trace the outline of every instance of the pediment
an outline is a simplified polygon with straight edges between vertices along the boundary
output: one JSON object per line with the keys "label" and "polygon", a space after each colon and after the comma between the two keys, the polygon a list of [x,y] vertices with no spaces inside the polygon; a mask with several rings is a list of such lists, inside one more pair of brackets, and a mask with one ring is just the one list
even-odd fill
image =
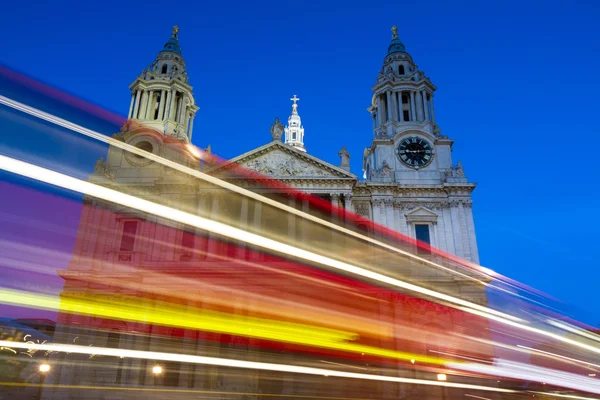
{"label": "pediment", "polygon": [[437,214],[423,207],[419,207],[405,214],[406,220],[413,223],[420,222],[428,222],[435,223],[438,218]]}
{"label": "pediment", "polygon": [[423,207],[419,207],[409,212],[404,215],[411,216],[426,216],[437,217],[437,214]]}
{"label": "pediment", "polygon": [[220,175],[236,164],[237,165],[260,174],[277,179],[342,179],[355,180],[357,177],[353,174],[345,170],[284,144],[280,142],[272,142],[232,159],[225,163],[216,167],[207,173],[214,175]]}

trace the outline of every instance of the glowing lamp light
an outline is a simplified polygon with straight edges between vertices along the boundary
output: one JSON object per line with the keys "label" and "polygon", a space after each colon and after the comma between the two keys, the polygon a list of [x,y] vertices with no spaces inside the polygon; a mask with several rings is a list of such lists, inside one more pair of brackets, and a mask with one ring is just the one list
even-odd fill
{"label": "glowing lamp light", "polygon": [[446,381],[447,379],[447,378],[446,374],[440,374],[442,373],[438,374],[437,375],[437,380],[440,381]]}
{"label": "glowing lamp light", "polygon": [[50,365],[46,363],[44,363],[39,366],[39,370],[41,373],[45,373],[50,371]]}
{"label": "glowing lamp light", "polygon": [[152,373],[155,375],[157,375],[161,374],[163,370],[161,366],[159,365],[154,365],[152,369]]}
{"label": "glowing lamp light", "polygon": [[415,364],[415,359],[412,359],[410,360],[411,364]]}
{"label": "glowing lamp light", "polygon": [[188,144],[187,147],[188,151],[192,154],[191,155],[198,159],[202,159],[203,155],[203,153],[195,146],[191,144]]}

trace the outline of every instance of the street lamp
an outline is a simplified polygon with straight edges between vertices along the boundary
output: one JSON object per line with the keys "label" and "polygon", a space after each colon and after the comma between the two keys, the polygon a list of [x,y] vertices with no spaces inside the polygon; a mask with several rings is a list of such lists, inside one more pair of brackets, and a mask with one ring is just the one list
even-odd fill
{"label": "street lamp", "polygon": [[51,368],[49,364],[44,362],[45,363],[40,364],[38,370],[39,368],[40,376],[40,381],[38,395],[38,400],[42,399],[42,393],[44,382],[45,377],[48,372],[49,372]]}

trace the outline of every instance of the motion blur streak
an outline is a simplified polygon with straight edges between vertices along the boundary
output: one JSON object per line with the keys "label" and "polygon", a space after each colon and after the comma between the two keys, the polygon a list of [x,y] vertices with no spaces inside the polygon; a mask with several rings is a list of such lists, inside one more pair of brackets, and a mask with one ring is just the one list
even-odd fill
{"label": "motion blur streak", "polygon": [[280,364],[275,364],[210,357],[197,356],[181,354],[121,349],[58,344],[44,344],[22,343],[7,341],[0,341],[0,346],[25,349],[32,349],[55,352],[63,352],[81,354],[115,356],[164,361],[175,361],[188,363],[214,365],[218,366],[273,371],[279,371],[311,375],[325,375],[346,378],[415,384],[419,385],[438,386],[507,393],[519,393],[514,390],[478,385],[465,384],[442,381],[417,379],[347,372],[309,367]]}
{"label": "motion blur streak", "polygon": [[172,305],[155,303],[154,307],[140,299],[132,298],[128,304],[104,299],[98,302],[84,299],[71,299],[64,296],[60,299],[53,297],[12,290],[0,289],[0,303],[18,306],[29,306],[70,312],[78,314],[122,320],[150,323],[244,336],[346,351],[403,360],[414,360],[425,363],[443,365],[447,360],[345,342],[356,339],[357,334],[350,332],[343,332],[311,325],[294,324],[283,321],[245,317],[241,318],[233,314],[202,310],[198,312],[185,312]]}
{"label": "motion blur streak", "polygon": [[[79,133],[149,159],[231,191],[259,201],[311,221],[371,243],[381,247],[412,258],[445,271],[479,283],[486,286],[487,283],[434,262],[373,239],[301,211],[237,186],[156,155],[115,139],[52,115],[0,95],[0,103],[20,111]],[[487,269],[483,270],[478,266],[470,265],[472,271],[488,278]],[[198,149],[194,149],[193,153],[196,157],[204,155],[198,153]],[[521,320],[508,314],[502,316],[516,320]]]}
{"label": "motion blur streak", "polygon": [[555,326],[559,328],[576,334],[598,342],[600,342],[600,335],[593,334],[589,332],[584,331],[581,329],[565,323],[552,320],[548,320],[548,323]]}
{"label": "motion blur streak", "polygon": [[[77,192],[98,198],[175,221],[190,226],[205,230],[233,239],[242,241],[268,250],[295,257],[377,281],[463,306],[464,311],[478,315],[493,317],[497,315],[503,316],[513,320],[517,318],[489,308],[393,278],[304,250],[214,221],[106,188],[41,167],[0,155],[0,169]],[[514,326],[526,326],[499,317],[493,319],[510,323]]]}
{"label": "motion blur streak", "polygon": [[522,379],[535,381],[572,389],[598,394],[600,394],[600,381],[583,376],[542,367],[532,366],[520,363],[498,359],[494,366],[470,363],[465,364],[455,363],[448,363],[447,367],[459,370],[498,376],[515,379]]}
{"label": "motion blur streak", "polygon": [[517,345],[517,347],[531,351],[529,352],[534,352],[546,355],[548,357],[556,359],[561,359],[571,361],[573,362],[582,364],[586,366],[593,366],[599,368],[600,368],[600,365],[589,362],[588,361],[580,360],[572,358],[541,350],[521,345]]}

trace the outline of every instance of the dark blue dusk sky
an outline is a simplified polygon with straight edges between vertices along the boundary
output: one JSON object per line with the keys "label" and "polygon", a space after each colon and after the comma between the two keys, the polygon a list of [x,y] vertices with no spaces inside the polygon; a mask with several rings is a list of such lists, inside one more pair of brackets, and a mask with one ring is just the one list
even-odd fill
{"label": "dark blue dusk sky", "polygon": [[290,96],[300,96],[299,111],[305,127],[305,144],[310,154],[337,165],[339,148],[344,144],[351,153],[352,171],[361,177],[361,155],[372,139],[371,119],[366,110],[371,100],[371,90],[389,43],[391,26],[397,24],[399,35],[414,60],[438,88],[435,96],[436,118],[444,133],[455,140],[453,158],[461,161],[470,180],[480,183],[474,193],[474,212],[482,265],[556,296],[580,308],[574,315],[593,325],[600,324],[600,311],[597,307],[600,270],[597,251],[600,222],[600,180],[597,149],[600,77],[600,4],[595,1],[428,1],[333,2],[329,1],[264,2],[56,1],[9,2],[2,7],[0,61],[12,68],[123,115],[128,111],[130,96],[128,86],[155,57],[169,37],[173,24],[180,26],[180,41],[199,110],[194,125],[194,144],[205,147],[210,143],[214,152],[228,159],[271,141],[269,128],[276,116],[285,121],[291,110]]}

